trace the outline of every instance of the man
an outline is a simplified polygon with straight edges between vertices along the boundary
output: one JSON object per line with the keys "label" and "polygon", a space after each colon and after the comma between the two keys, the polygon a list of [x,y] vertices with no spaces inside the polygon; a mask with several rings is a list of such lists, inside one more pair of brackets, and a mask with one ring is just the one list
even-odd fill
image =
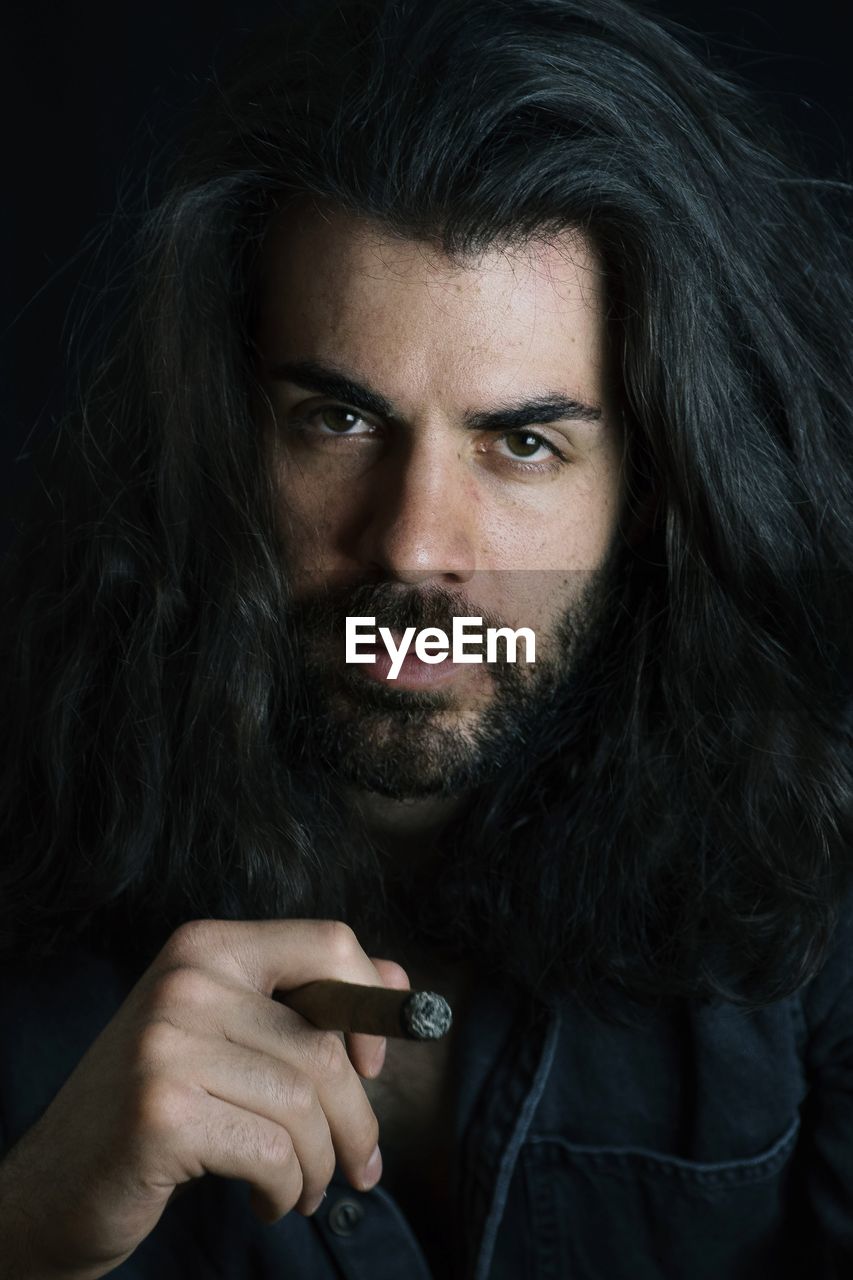
{"label": "man", "polygon": [[[6,576],[3,930],[0,1253],[7,1277],[260,1277],[831,1277],[853,1263],[849,817],[850,360],[843,344],[851,298],[840,227],[816,186],[800,183],[744,94],[638,9],[615,0],[381,1],[338,5],[255,41],[211,95],[137,254],[137,290],[62,444]],[[456,1016],[449,1038],[424,1045],[319,1029],[287,1005],[288,992],[322,978],[447,994]],[[535,662],[437,660],[423,644],[464,618],[535,637]],[[369,662],[346,661],[347,620],[366,620]]]}

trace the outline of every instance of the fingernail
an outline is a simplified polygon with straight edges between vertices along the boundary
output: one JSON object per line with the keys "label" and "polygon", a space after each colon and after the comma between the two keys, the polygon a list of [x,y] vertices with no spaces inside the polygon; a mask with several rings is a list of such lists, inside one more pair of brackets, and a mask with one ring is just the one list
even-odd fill
{"label": "fingernail", "polygon": [[382,1172],[382,1158],[378,1144],[367,1161],[364,1171],[363,1179],[368,1189],[372,1188],[380,1179]]}

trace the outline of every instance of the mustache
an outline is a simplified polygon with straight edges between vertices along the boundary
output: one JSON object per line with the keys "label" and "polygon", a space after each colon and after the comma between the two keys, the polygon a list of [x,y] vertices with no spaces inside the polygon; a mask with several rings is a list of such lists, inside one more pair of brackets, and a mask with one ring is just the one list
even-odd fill
{"label": "mustache", "polygon": [[383,626],[393,631],[402,631],[411,626],[419,631],[432,626],[450,633],[453,617],[482,617],[484,627],[498,627],[505,625],[496,614],[474,603],[467,595],[435,585],[423,588],[406,588],[390,583],[363,583],[354,587],[342,588],[330,587],[294,602],[290,608],[295,622],[300,628],[313,631],[323,630],[343,634],[345,619],[354,616],[375,618],[377,627]]}

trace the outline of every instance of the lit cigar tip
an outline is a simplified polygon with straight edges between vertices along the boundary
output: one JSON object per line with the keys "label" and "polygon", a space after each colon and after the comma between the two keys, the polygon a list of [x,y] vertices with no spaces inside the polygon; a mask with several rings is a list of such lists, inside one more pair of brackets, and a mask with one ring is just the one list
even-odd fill
{"label": "lit cigar tip", "polygon": [[420,1040],[431,1040],[440,1038],[448,1031],[452,1023],[452,1013],[448,1003],[439,993],[421,992],[412,992],[401,1008],[401,1021],[405,1032],[410,1038]]}

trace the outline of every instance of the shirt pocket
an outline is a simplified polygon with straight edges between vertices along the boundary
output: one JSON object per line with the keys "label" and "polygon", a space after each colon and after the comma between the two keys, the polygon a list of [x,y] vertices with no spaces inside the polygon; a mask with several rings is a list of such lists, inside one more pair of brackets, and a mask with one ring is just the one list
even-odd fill
{"label": "shirt pocket", "polygon": [[699,1163],[644,1149],[576,1145],[559,1136],[530,1134],[522,1153],[520,1175],[524,1181],[531,1231],[531,1278],[539,1280],[745,1280],[763,1274],[781,1278],[803,1274],[794,1260],[785,1209],[790,1196],[794,1152],[800,1123],[798,1114],[771,1146],[751,1157],[724,1162]]}

